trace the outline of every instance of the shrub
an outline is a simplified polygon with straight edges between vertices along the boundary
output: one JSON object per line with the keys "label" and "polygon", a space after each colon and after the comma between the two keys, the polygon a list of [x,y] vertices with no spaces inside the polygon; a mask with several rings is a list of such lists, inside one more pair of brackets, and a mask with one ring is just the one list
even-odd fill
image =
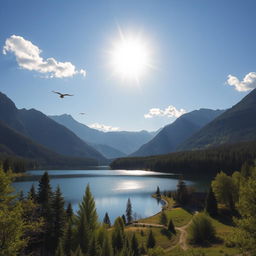
{"label": "shrub", "polygon": [[188,231],[189,233],[189,242],[193,244],[202,244],[212,242],[215,238],[215,233],[216,233],[214,228],[209,217],[204,214],[205,213],[200,213],[194,217]]}

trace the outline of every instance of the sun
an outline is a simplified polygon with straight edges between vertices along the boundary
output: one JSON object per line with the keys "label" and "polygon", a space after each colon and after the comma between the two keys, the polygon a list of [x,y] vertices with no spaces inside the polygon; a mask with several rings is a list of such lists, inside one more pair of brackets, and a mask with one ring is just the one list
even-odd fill
{"label": "sun", "polygon": [[146,72],[151,65],[150,62],[150,52],[148,44],[146,40],[137,35],[124,35],[124,33],[120,32],[120,38],[113,43],[113,47],[110,53],[110,57],[111,61],[110,62],[113,72],[124,80],[134,80],[139,81],[140,79]]}

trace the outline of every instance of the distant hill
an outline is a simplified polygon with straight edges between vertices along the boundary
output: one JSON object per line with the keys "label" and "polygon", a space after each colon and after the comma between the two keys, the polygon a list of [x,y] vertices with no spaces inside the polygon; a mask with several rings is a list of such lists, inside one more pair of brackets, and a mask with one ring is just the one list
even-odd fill
{"label": "distant hill", "polygon": [[245,97],[238,103],[208,124],[199,131],[192,136],[178,147],[179,151],[188,150],[192,150],[206,148],[223,144],[231,143],[235,143],[245,141],[251,141],[256,139],[256,90],[254,90]]}
{"label": "distant hill", "polygon": [[176,150],[178,145],[185,141],[185,140],[198,131],[205,125],[211,121],[224,112],[223,110],[199,109],[201,110],[196,110],[183,115],[177,119],[172,123],[164,127],[152,140],[147,143],[143,145],[135,152],[130,156],[145,156],[166,154],[172,152]]}
{"label": "distant hill", "polygon": [[65,127],[59,124],[48,117],[39,111],[32,109],[28,110],[24,109],[18,110],[15,105],[5,94],[0,93],[0,120],[11,128],[17,131],[27,137],[49,149],[59,154],[73,157],[86,158],[91,158],[96,159],[100,161],[105,161],[104,157],[92,147],[86,143]]}
{"label": "distant hill", "polygon": [[81,159],[62,156],[38,144],[9,127],[0,120],[0,154],[1,158],[11,156],[20,157],[27,160],[32,160],[35,166],[39,167],[48,168],[46,167],[53,168],[82,168],[86,166],[93,165],[97,165],[97,161],[92,159]]}
{"label": "distant hill", "polygon": [[64,114],[59,116],[50,116],[53,120],[63,125],[72,131],[78,136],[85,141],[89,143],[96,144],[106,145],[116,149],[126,154],[130,154],[136,150],[142,145],[146,143],[154,137],[154,133],[150,133],[146,131],[132,132],[125,131],[109,132],[103,132],[89,127],[76,121],[71,115]]}

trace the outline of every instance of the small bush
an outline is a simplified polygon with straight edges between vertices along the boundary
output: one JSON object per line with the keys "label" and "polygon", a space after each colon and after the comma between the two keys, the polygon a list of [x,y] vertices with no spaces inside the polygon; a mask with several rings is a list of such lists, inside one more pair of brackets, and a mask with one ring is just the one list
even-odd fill
{"label": "small bush", "polygon": [[208,216],[207,217],[204,213],[200,213],[194,217],[188,231],[189,235],[189,237],[188,238],[190,243],[195,244],[203,244],[211,242],[215,240],[215,233],[216,235],[215,229],[212,224],[211,221]]}

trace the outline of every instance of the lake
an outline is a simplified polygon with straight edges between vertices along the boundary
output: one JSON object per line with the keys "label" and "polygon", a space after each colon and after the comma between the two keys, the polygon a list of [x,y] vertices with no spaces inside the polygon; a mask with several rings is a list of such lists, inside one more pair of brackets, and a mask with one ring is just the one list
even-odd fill
{"label": "lake", "polygon": [[[106,167],[89,170],[49,170],[48,172],[51,178],[51,185],[54,190],[59,185],[65,199],[66,203],[71,203],[75,212],[78,210],[79,202],[81,202],[85,189],[86,185],[89,184],[96,203],[97,211],[100,222],[107,211],[112,222],[118,216],[125,214],[127,200],[130,197],[134,214],[135,212],[138,218],[150,216],[160,211],[162,206],[157,200],[151,197],[159,185],[161,191],[166,190],[175,190],[178,180],[177,175],[156,172],[137,170],[110,170]],[[14,182],[13,185],[17,191],[23,190],[25,196],[30,189],[33,183],[37,189],[39,177],[45,172],[40,170],[26,171],[29,176],[23,177],[21,181]],[[187,185],[191,185],[202,188],[202,184],[189,180],[191,181],[186,180]]]}

